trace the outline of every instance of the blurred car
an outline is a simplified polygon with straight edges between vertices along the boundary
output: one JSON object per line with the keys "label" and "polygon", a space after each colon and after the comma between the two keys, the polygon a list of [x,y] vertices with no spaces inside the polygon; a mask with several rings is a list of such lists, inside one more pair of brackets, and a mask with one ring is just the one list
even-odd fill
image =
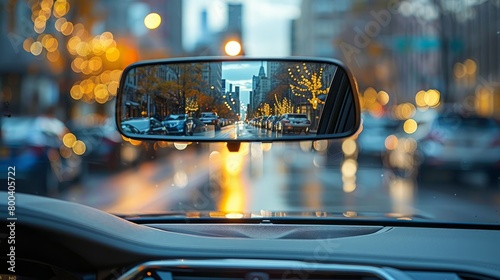
{"label": "blurred car", "polygon": [[129,119],[125,121],[122,122],[122,124],[132,126],[139,130],[141,134],[167,135],[169,133],[166,127],[158,120],[152,117],[150,118],[139,118]]}
{"label": "blurred car", "polygon": [[186,135],[190,133],[187,130],[186,122],[188,118],[188,114],[172,114],[165,118],[162,123],[166,128],[168,130],[169,134],[179,134]]}
{"label": "blurred car", "polygon": [[[85,168],[89,168],[93,171],[100,170],[118,170],[122,165],[126,165],[130,164],[127,159],[121,158],[121,151],[125,143],[115,126],[113,122],[108,122],[99,125],[95,125],[88,127],[76,127],[71,130],[76,137],[78,139],[84,142],[86,146],[86,152],[82,155]],[[122,129],[130,133],[137,134],[141,134],[141,132],[135,127],[129,124],[122,124]]]}
{"label": "blurred car", "polygon": [[221,127],[220,123],[219,122],[219,116],[214,112],[201,112],[199,120],[202,122],[207,125],[213,125],[215,130],[219,130]]}
{"label": "blurred car", "polygon": [[376,117],[369,113],[362,113],[362,122],[363,130],[359,134],[356,140],[359,146],[358,156],[364,159],[360,162],[362,163],[366,160],[372,159],[381,160],[386,154],[387,150],[385,142],[388,136],[392,135],[399,136],[403,133],[402,128],[402,122],[387,116],[381,117]]}
{"label": "blurred car", "polygon": [[[19,189],[22,192],[44,195],[54,195],[63,187],[80,179],[83,171],[81,162],[82,162],[81,156],[74,153],[70,148],[65,146],[62,140],[63,137],[68,131],[67,127],[58,119],[50,117],[38,117],[34,118],[26,117],[14,117],[6,118],[1,118],[0,167],[3,170],[7,170],[9,166],[15,166]],[[0,172],[0,178],[4,179],[8,172]]]}
{"label": "blurred car", "polygon": [[283,134],[292,132],[296,134],[299,134],[303,132],[308,135],[311,123],[305,114],[285,114],[280,117],[279,123],[278,121],[277,126],[277,130]]}
{"label": "blurred car", "polygon": [[275,131],[275,124],[279,117],[280,116],[273,115],[268,118],[266,123],[266,127],[268,130]]}
{"label": "blurred car", "polygon": [[467,115],[459,113],[443,113],[436,118],[432,124],[429,133],[419,142],[419,148],[422,158],[418,177],[422,180],[430,180],[437,179],[441,176],[456,182],[466,181],[468,177],[477,176],[486,178],[491,186],[497,184],[500,171],[500,125],[495,119],[474,115]]}

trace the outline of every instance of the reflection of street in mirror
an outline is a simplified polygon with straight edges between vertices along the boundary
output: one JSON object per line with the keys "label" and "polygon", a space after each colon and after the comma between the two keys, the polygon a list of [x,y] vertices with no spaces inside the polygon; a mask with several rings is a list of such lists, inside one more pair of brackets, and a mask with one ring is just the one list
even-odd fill
{"label": "reflection of street in mirror", "polygon": [[[203,61],[169,62],[132,66],[125,70],[122,90],[118,93],[120,114],[118,118],[122,124],[145,123],[144,127],[136,127],[140,132],[136,136],[174,137],[178,140],[182,138],[229,140],[268,140],[300,136],[312,136],[318,134],[323,110],[328,104],[351,98],[353,91],[348,82],[343,88],[339,81],[348,74],[338,65],[328,61],[324,62],[292,60],[247,60],[221,61]],[[354,127],[342,124],[342,128],[335,131],[342,133],[354,131]],[[154,128],[154,124],[160,122],[166,129]],[[126,135],[133,136],[128,128]],[[345,108],[346,113],[352,109]],[[327,96],[333,96],[331,101]]]}

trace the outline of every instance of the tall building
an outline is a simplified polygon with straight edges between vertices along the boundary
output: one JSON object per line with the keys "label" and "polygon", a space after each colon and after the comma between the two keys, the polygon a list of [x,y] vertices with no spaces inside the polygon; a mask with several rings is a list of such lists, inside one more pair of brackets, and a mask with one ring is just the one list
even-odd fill
{"label": "tall building", "polygon": [[207,94],[216,98],[220,98],[223,94],[222,73],[222,62],[213,62],[211,63],[207,63],[203,65],[202,72],[202,77],[203,81],[207,84],[207,88],[205,90]]}
{"label": "tall building", "polygon": [[252,107],[254,110],[259,107],[260,104],[265,101],[265,99],[271,88],[270,87],[270,81],[269,79],[266,75],[264,66],[262,64],[259,70],[259,72],[257,76],[254,75],[252,78],[252,90],[251,94],[252,98],[251,97],[252,103]]}
{"label": "tall building", "polygon": [[227,31],[226,31],[228,36],[234,36],[240,39],[241,40],[243,34],[242,21],[242,10],[243,4],[229,3],[228,6],[228,18]]}

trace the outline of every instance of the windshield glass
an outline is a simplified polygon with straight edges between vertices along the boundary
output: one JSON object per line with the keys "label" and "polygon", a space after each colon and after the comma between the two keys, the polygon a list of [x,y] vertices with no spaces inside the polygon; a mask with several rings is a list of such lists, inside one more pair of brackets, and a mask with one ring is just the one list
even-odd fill
{"label": "windshield glass", "polygon": [[[76,202],[112,213],[129,215],[183,213],[191,216],[227,217],[296,216],[390,219],[421,219],[441,222],[500,223],[500,0],[434,0],[409,1],[328,0],[252,1],[120,1],[26,0],[0,1],[0,127],[0,178],[5,191],[9,165],[16,168],[16,191]],[[225,143],[173,143],[162,141],[142,141],[120,136],[115,126],[115,99],[122,70],[129,64],[142,60],[191,56],[225,56],[234,54],[265,57],[304,56],[335,58],[344,62],[357,80],[362,111],[362,124],[358,133],[349,139],[307,142],[242,143],[238,152],[229,152]],[[124,103],[135,118],[121,122],[121,128],[133,134],[190,135],[248,125],[263,131],[282,128],[301,129],[318,121],[303,114],[283,114],[274,109],[277,104],[271,99],[264,114],[247,121],[229,118],[191,100],[185,100],[197,118],[178,115],[146,117],[148,99]],[[251,82],[228,79],[217,81],[226,97],[249,95],[256,90]],[[316,110],[312,101],[304,101],[304,110]],[[268,72],[263,68],[252,76],[265,78]],[[242,110],[248,110],[246,102],[239,102]]]}

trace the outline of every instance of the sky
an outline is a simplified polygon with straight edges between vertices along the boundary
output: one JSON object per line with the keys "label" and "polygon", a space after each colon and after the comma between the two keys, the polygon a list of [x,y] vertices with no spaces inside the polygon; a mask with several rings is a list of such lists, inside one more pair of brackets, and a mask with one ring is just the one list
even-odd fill
{"label": "sky", "polygon": [[193,0],[187,0],[183,2],[183,21],[184,35],[183,39],[185,48],[192,49],[201,36],[200,26],[201,26],[200,16],[203,9],[207,9],[208,17],[209,31],[216,32],[226,28],[227,16],[227,3],[243,3],[243,41],[246,55],[251,56],[285,56],[290,55],[290,20],[297,18],[300,14],[300,0]]}
{"label": "sky", "polygon": [[[229,84],[233,84],[233,92],[235,86],[240,86],[240,100],[242,104],[248,104],[250,101],[249,93],[252,89],[252,77],[258,75],[261,64],[260,62],[247,61],[243,63],[227,63],[223,64],[222,69],[222,78],[226,80],[226,89],[229,90]],[[266,69],[266,65],[264,62],[264,68]]]}

